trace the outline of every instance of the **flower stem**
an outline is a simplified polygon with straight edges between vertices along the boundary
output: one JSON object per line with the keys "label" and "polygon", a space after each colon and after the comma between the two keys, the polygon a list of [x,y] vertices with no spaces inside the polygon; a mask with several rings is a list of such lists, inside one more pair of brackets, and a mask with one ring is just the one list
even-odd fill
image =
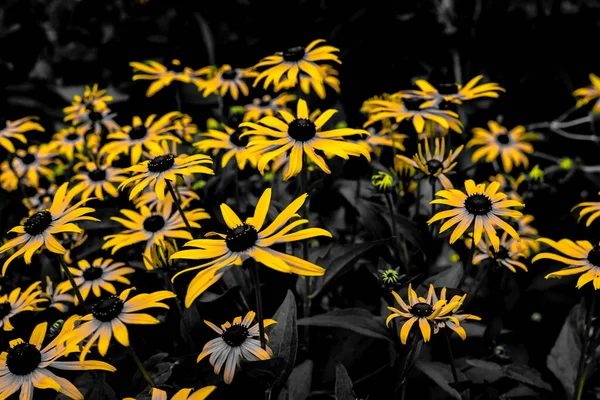
{"label": "flower stem", "polygon": [[61,267],[68,279],[74,291],[80,305],[80,306],[84,311],[87,316],[90,312],[76,283],[73,276],[60,255],[56,254],[56,258],[57,258]]}
{"label": "flower stem", "polygon": [[188,231],[192,237],[194,236],[189,222],[187,219],[176,194],[169,180],[165,179],[166,184],[167,188],[170,193],[175,204],[185,224]]}
{"label": "flower stem", "polygon": [[[303,277],[304,281],[304,285],[305,297],[303,301],[303,317],[306,318],[310,317],[311,303],[310,295],[311,293],[311,284],[310,277]],[[300,188],[301,194],[308,193],[308,157],[303,153],[303,163],[300,175]],[[308,219],[309,214],[308,203],[308,199],[306,199],[301,208],[301,218]],[[302,243],[302,254],[304,260],[308,261],[308,243],[305,239]],[[308,347],[309,340],[309,327],[307,324],[304,328],[304,332],[305,342]]]}
{"label": "flower stem", "polygon": [[259,275],[258,264],[253,258],[249,258],[247,262],[251,264],[249,269],[252,277],[255,290],[256,307],[257,313],[261,346],[264,350],[266,347],[266,343],[263,311],[262,304],[262,300]]}
{"label": "flower stem", "polygon": [[583,339],[582,348],[579,361],[578,369],[575,382],[575,386],[577,389],[573,397],[574,400],[581,400],[585,383],[587,369],[586,362],[586,358],[591,337],[590,332],[591,325],[594,313],[596,296],[596,291],[594,290],[591,300],[591,304],[587,311],[586,320],[583,335]]}
{"label": "flower stem", "polygon": [[444,328],[444,335],[448,351],[448,353],[450,361],[450,365],[453,378],[454,383],[458,382],[458,377],[455,362],[451,345],[449,337],[448,330]]}
{"label": "flower stem", "polygon": [[[470,273],[473,265],[473,260],[475,248],[476,246],[473,239],[471,243],[470,251],[469,255],[468,262],[465,268],[464,273],[459,283],[457,288],[461,288],[465,281],[467,277]],[[473,232],[474,234],[474,229]]]}
{"label": "flower stem", "polygon": [[127,348],[131,356],[134,360],[140,372],[144,378],[152,388],[156,387],[150,376],[143,365],[141,361],[134,350],[132,346],[127,346]]}
{"label": "flower stem", "polygon": [[394,255],[396,263],[399,265],[401,260],[400,259],[398,242],[399,240],[397,232],[397,227],[394,208],[391,196],[391,193],[386,193],[384,197],[385,197],[391,219],[392,233],[393,237],[394,237],[392,242],[393,246]]}
{"label": "flower stem", "polygon": [[[432,195],[431,197],[432,201],[435,200],[435,196],[436,190],[435,191],[436,184],[436,180],[430,180]],[[430,203],[431,205],[431,218],[432,216],[432,219],[436,212],[436,207],[435,203]],[[434,226],[432,223],[430,227],[431,231],[431,236],[433,237],[434,230]]]}

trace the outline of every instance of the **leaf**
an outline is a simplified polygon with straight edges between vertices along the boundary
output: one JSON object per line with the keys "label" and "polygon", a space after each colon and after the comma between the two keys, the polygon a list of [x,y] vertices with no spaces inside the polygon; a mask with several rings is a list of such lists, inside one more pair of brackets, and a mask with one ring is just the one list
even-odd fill
{"label": "leaf", "polygon": [[237,285],[227,289],[222,293],[218,294],[213,292],[207,291],[203,292],[202,294],[196,301],[207,304],[223,299],[228,296],[235,298],[238,294],[236,293],[241,290],[241,286]]}
{"label": "leaf", "polygon": [[[166,361],[164,360],[170,355],[166,352],[162,352],[154,355],[144,362],[143,364],[155,385],[160,385],[164,383],[169,379],[172,374],[174,363]],[[136,376],[141,376],[137,370],[136,372]]]}
{"label": "leaf", "polygon": [[348,329],[357,333],[374,338],[387,340],[394,343],[388,332],[382,319],[381,320],[366,310],[361,308],[349,308],[331,311],[331,312],[299,320],[297,325],[308,325]]}
{"label": "leaf", "polygon": [[274,355],[281,358],[283,362],[275,381],[269,390],[271,399],[276,399],[285,384],[293,369],[295,364],[298,341],[296,306],[296,302],[292,292],[288,289],[285,299],[273,316],[277,323],[273,328],[270,335],[270,346],[273,351]]}
{"label": "leaf", "polygon": [[542,379],[542,374],[537,370],[527,365],[523,364],[513,363],[515,364],[508,364],[503,367],[507,377],[517,381],[539,389],[550,391],[552,390],[551,385],[546,382]]}
{"label": "leaf", "polygon": [[423,285],[428,286],[432,284],[436,287],[456,288],[458,285],[464,272],[464,269],[461,263],[454,263],[454,264],[446,268],[440,272],[430,277],[423,282]]}
{"label": "leaf", "polygon": [[[193,304],[191,307],[183,309],[183,313],[180,320],[180,327],[181,335],[184,340],[189,343],[193,336],[193,330],[201,324],[202,319],[196,307]],[[176,301],[180,301],[177,298]]]}
{"label": "leaf", "polygon": [[270,359],[255,361],[249,361],[242,359],[240,361],[240,365],[244,373],[248,378],[271,383],[277,379],[277,376],[285,366],[285,361],[280,357],[274,357]]}
{"label": "leaf", "polygon": [[351,380],[345,367],[341,363],[337,363],[336,366],[335,396],[336,400],[355,400],[356,398],[353,392],[353,384]]}
{"label": "leaf", "polygon": [[359,257],[368,251],[378,246],[386,243],[390,239],[381,240],[357,244],[333,245],[322,259],[317,259],[316,264],[325,268],[325,274],[321,277],[317,277],[313,283],[314,289],[310,296],[312,298],[316,296],[322,291],[324,287],[344,272],[345,267]]}
{"label": "leaf", "polygon": [[277,400],[306,400],[310,394],[312,381],[313,361],[309,359],[294,368],[288,380],[286,396],[282,397],[284,393],[282,392]]}
{"label": "leaf", "polygon": [[468,379],[475,383],[482,383],[485,381],[492,383],[506,376],[503,368],[498,364],[493,362],[475,359],[470,359],[465,361],[469,366],[473,367],[466,370],[463,370]]}
{"label": "leaf", "polygon": [[462,400],[460,393],[448,384],[453,380],[450,367],[439,362],[417,361],[415,367],[422,372],[432,380],[443,390],[457,400]]}
{"label": "leaf", "polygon": [[559,380],[570,398],[575,390],[574,382],[575,382],[582,345],[580,338],[580,333],[582,330],[583,321],[585,321],[585,313],[580,305],[575,305],[571,310],[565,322],[547,359],[547,367]]}

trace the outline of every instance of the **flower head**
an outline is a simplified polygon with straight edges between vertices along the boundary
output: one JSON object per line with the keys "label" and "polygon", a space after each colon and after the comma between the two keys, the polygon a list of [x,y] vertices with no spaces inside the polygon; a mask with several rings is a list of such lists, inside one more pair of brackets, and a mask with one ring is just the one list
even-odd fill
{"label": "flower head", "polygon": [[255,122],[266,116],[275,116],[280,109],[288,111],[287,103],[296,99],[297,96],[286,93],[281,93],[276,97],[272,97],[269,95],[265,95],[260,98],[253,99],[252,102],[244,106],[245,113],[243,119],[244,122]]}
{"label": "flower head", "polygon": [[81,199],[86,200],[93,196],[104,201],[106,194],[112,197],[118,197],[118,192],[116,186],[126,179],[124,170],[113,167],[106,163],[96,163],[89,161],[83,161],[79,167],[78,173],[71,179],[77,183],[73,189],[81,193]]}
{"label": "flower head", "polygon": [[158,62],[150,60],[143,62],[131,62],[129,65],[133,68],[134,74],[132,80],[149,80],[153,81],[147,89],[146,96],[150,97],[165,87],[170,85],[174,81],[179,81],[185,83],[194,83],[202,81],[199,77],[203,74],[188,67],[183,67],[179,59],[173,59],[168,67]]}
{"label": "flower head", "polygon": [[5,331],[12,331],[14,328],[10,321],[10,318],[24,311],[38,311],[40,310],[36,305],[47,300],[39,296],[43,293],[40,287],[40,282],[35,282],[22,292],[20,288],[13,289],[9,294],[0,295],[0,326]]}
{"label": "flower head", "polygon": [[[590,72],[589,77],[591,85],[576,90],[572,93],[577,99],[577,107],[581,107],[595,100],[600,98],[600,78],[596,75]],[[600,101],[598,99],[592,108],[595,110],[600,109]]]}
{"label": "flower head", "polygon": [[25,117],[17,120],[11,121],[3,117],[0,117],[0,146],[4,147],[8,152],[13,153],[16,151],[14,145],[10,140],[17,140],[23,144],[27,144],[27,140],[24,134],[30,131],[39,131],[43,132],[44,128],[39,123],[34,121],[38,118],[29,116],[31,117]]}
{"label": "flower head", "polygon": [[500,238],[500,245],[497,251],[488,239],[482,240],[476,246],[478,251],[473,258],[473,264],[477,265],[481,263],[485,260],[491,260],[496,263],[497,266],[502,266],[507,268],[514,273],[516,273],[516,268],[519,268],[527,272],[528,270],[526,265],[518,259],[523,256],[522,248],[516,247],[511,247],[509,237],[505,231]]}
{"label": "flower head", "polygon": [[[216,93],[220,96],[223,97],[228,94],[235,100],[238,99],[240,92],[245,96],[249,96],[249,89],[244,79],[253,78],[259,74],[251,69],[233,68],[229,64],[225,64],[216,72],[212,78],[204,81],[197,81],[196,84],[202,93],[203,97],[207,97],[212,94]],[[201,72],[206,71],[206,68],[200,70]],[[210,68],[214,67],[206,67]]]}

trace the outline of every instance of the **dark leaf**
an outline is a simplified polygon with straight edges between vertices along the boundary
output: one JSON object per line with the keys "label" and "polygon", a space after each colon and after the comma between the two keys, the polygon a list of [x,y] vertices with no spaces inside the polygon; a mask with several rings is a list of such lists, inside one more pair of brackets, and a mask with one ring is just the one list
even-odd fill
{"label": "dark leaf", "polygon": [[473,368],[469,368],[463,371],[467,377],[467,378],[475,383],[483,383],[484,381],[493,382],[505,377],[505,372],[502,367],[498,364],[493,362],[475,359],[466,360],[466,363]]}
{"label": "dark leaf", "polygon": [[456,288],[460,282],[461,278],[464,273],[464,269],[461,263],[454,263],[454,264],[446,268],[440,272],[430,277],[423,282],[423,286],[424,285],[428,287],[431,283],[436,287]]}
{"label": "dark leaf", "polygon": [[[202,319],[196,307],[193,304],[192,306],[183,310],[183,315],[181,315],[180,325],[181,335],[184,340],[188,341],[188,339],[191,339],[194,328],[195,329],[202,323]],[[180,301],[177,298],[176,301]]]}
{"label": "dark leaf", "polygon": [[294,368],[287,382],[287,387],[286,396],[282,397],[284,393],[281,393],[278,400],[306,400],[310,394],[312,381],[313,364],[313,360],[307,360]]}
{"label": "dark leaf", "polygon": [[580,333],[582,330],[583,321],[585,321],[585,312],[580,305],[575,305],[571,310],[569,315],[565,322],[547,359],[547,367],[560,381],[569,397],[573,395],[575,389],[574,384],[578,367],[579,358],[581,353],[582,344],[580,338]]}
{"label": "dark leaf", "polygon": [[331,312],[299,320],[297,325],[307,325],[348,329],[360,334],[374,338],[387,340],[394,343],[394,341],[385,327],[384,321],[362,308],[350,308],[346,309],[335,310]]}
{"label": "dark leaf", "polygon": [[533,389],[528,386],[522,384],[518,386],[511,389],[503,394],[503,398],[510,399],[524,397],[529,399],[532,398],[544,398],[540,394]]}
{"label": "dark leaf", "polygon": [[222,293],[218,294],[213,292],[207,291],[203,292],[201,296],[196,300],[201,303],[206,303],[206,304],[214,302],[224,298],[228,296],[235,297],[240,290],[242,286],[234,286],[229,288]]}
{"label": "dark leaf", "polygon": [[275,381],[283,368],[284,368],[286,363],[285,360],[280,357],[274,357],[268,360],[252,361],[241,360],[240,364],[244,373],[249,378],[271,383]]}
{"label": "dark leaf", "polygon": [[[174,363],[165,360],[170,354],[163,352],[156,354],[151,357],[143,363],[145,368],[155,384],[158,385],[165,383],[171,376]],[[138,370],[136,376],[143,380]]]}
{"label": "dark leaf", "polygon": [[355,400],[356,398],[353,392],[353,384],[351,380],[345,367],[339,362],[336,366],[335,396],[336,400]]}
{"label": "dark leaf", "polygon": [[270,336],[270,347],[272,348],[274,355],[283,360],[281,368],[277,372],[275,376],[275,381],[270,390],[270,399],[276,399],[291,373],[295,364],[298,341],[296,306],[296,302],[292,292],[288,290],[285,299],[272,318],[278,323],[273,327]]}
{"label": "dark leaf", "polygon": [[540,389],[549,391],[552,390],[552,387],[542,379],[542,374],[537,370],[527,365],[514,363],[515,364],[511,364],[503,366],[506,376],[512,379],[517,381],[534,387]]}
{"label": "dark leaf", "polygon": [[388,239],[364,243],[340,245],[333,245],[324,257],[316,260],[316,264],[326,269],[324,276],[316,278],[313,285],[314,289],[309,297],[316,297],[323,289],[327,285],[344,272],[345,267],[363,254],[377,246],[385,244]]}
{"label": "dark leaf", "polygon": [[421,371],[438,385],[444,391],[457,400],[462,400],[460,393],[448,384],[453,381],[452,374],[449,366],[438,362],[417,361],[415,368]]}

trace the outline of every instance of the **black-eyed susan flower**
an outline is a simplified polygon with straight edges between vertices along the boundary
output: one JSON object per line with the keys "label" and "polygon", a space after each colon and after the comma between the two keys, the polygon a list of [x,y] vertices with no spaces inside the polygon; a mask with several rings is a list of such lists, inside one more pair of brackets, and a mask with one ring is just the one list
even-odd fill
{"label": "black-eyed susan flower", "polygon": [[246,259],[250,257],[270,268],[277,271],[305,276],[319,276],[324,274],[324,269],[312,263],[292,255],[286,254],[270,248],[274,244],[291,242],[319,236],[331,237],[331,233],[321,228],[308,228],[289,233],[295,228],[310,221],[306,219],[298,219],[288,224],[289,220],[297,216],[298,211],[304,203],[308,195],[304,193],[290,204],[277,216],[273,222],[263,229],[271,201],[271,188],[264,191],[257,203],[254,214],[243,222],[231,208],[225,204],[221,204],[221,213],[228,228],[226,234],[216,233],[217,239],[198,239],[187,242],[184,246],[195,248],[178,251],[172,258],[177,259],[206,260],[213,260],[181,271],[172,278],[174,279],[183,273],[203,269],[191,281],[187,291],[185,301],[186,307],[190,307],[194,300],[209,287],[218,281],[225,272],[235,265],[240,265]]}
{"label": "black-eyed susan flower", "polygon": [[[435,304],[440,300],[447,301],[456,306],[447,314],[443,318],[439,318],[436,322],[438,326],[433,330],[437,333],[438,330],[446,327],[458,334],[461,339],[465,340],[467,335],[465,329],[459,324],[466,320],[481,320],[480,317],[470,314],[462,314],[460,309],[466,298],[466,293],[462,296],[454,295],[449,301],[447,299],[447,290],[445,287],[441,289],[439,300],[438,298],[435,289],[433,292],[431,303]],[[430,285],[430,292],[432,289],[432,285]]]}
{"label": "black-eyed susan flower", "polygon": [[407,120],[411,120],[415,131],[419,134],[423,132],[426,121],[431,121],[447,129],[453,128],[457,129],[458,134],[462,132],[462,125],[458,119],[458,114],[449,110],[444,110],[433,107],[421,107],[423,100],[416,98],[407,98],[395,97],[392,101],[388,100],[372,100],[369,109],[369,117],[367,121],[364,125],[365,127],[386,119],[393,119],[397,123]]}
{"label": "black-eyed susan flower", "polygon": [[17,176],[9,163],[9,159],[0,163],[0,187],[4,190],[8,192],[12,192],[18,189],[19,185],[19,180]]}
{"label": "black-eyed susan flower", "polygon": [[151,115],[144,121],[138,116],[133,116],[132,126],[125,126],[119,131],[108,134],[107,138],[112,141],[102,147],[100,151],[100,155],[107,155],[107,163],[111,163],[119,155],[124,153],[131,156],[131,164],[137,164],[141,158],[143,150],[154,152],[162,152],[161,142],[166,141],[180,142],[180,139],[169,132],[175,129],[175,120],[180,117],[180,112],[170,112],[157,119],[155,114]]}
{"label": "black-eyed susan flower", "polygon": [[168,67],[156,61],[150,60],[143,62],[130,62],[130,65],[133,69],[134,74],[131,80],[147,80],[154,81],[149,86],[146,92],[146,96],[150,97],[165,87],[170,85],[174,81],[179,81],[185,83],[194,83],[201,80],[199,77],[203,74],[188,67],[183,67],[179,59],[173,59]]}
{"label": "black-eyed susan flower", "polygon": [[144,256],[144,264],[148,270],[167,270],[173,268],[175,263],[170,257],[177,252],[178,248],[174,240],[161,240],[154,244],[151,248],[149,256]]}
{"label": "black-eyed susan flower", "polygon": [[47,301],[39,296],[43,293],[40,287],[40,281],[32,283],[27,289],[21,291],[21,288],[15,288],[9,293],[0,296],[0,327],[5,331],[12,331],[14,328],[10,321],[10,318],[25,311],[39,311],[37,304]]}
{"label": "black-eyed susan flower", "polygon": [[266,116],[276,116],[277,111],[281,110],[281,109],[289,111],[287,104],[288,103],[296,99],[296,95],[285,93],[280,93],[276,98],[269,95],[265,95],[260,98],[253,99],[252,102],[244,106],[245,112],[243,118],[243,122],[255,122]]}
{"label": "black-eyed susan flower", "polygon": [[[213,77],[207,80],[197,83],[198,88],[202,93],[203,97],[207,97],[210,95],[215,93],[222,97],[228,94],[234,99],[237,100],[240,94],[240,93],[247,97],[249,94],[249,88],[244,80],[255,77],[259,74],[251,69],[237,68],[232,68],[230,65],[226,64],[220,67]],[[204,72],[204,69],[199,70]]]}
{"label": "black-eyed susan flower", "polygon": [[589,227],[600,215],[600,202],[582,202],[573,207],[570,211],[580,208],[582,209],[578,211],[579,215],[578,221],[585,217],[587,219],[586,223],[586,227]]}
{"label": "black-eyed susan flower", "polygon": [[[222,324],[220,328],[216,325],[206,320],[204,322],[220,336],[206,343],[202,351],[197,358],[197,363],[206,357],[210,355],[209,361],[214,368],[214,373],[218,375],[223,370],[223,376],[225,384],[230,384],[233,380],[237,366],[241,359],[252,361],[266,360],[271,358],[273,354],[272,350],[267,346],[264,350],[261,346],[260,336],[258,323],[253,324],[255,317],[255,312],[249,311],[244,317],[238,316],[231,323],[227,322]],[[270,319],[265,319],[263,323],[265,327],[278,323],[274,320]],[[266,333],[264,338],[268,340]]]}
{"label": "black-eyed susan flower", "polygon": [[[149,208],[150,212],[156,210],[159,214],[170,215],[175,206],[173,196],[165,196],[162,201],[159,200],[155,190],[148,188],[145,191],[133,199],[134,204],[137,209],[139,209],[145,206]],[[178,199],[182,208],[186,209],[193,200],[199,200],[200,196],[190,188],[187,186],[183,185],[177,187]]]}
{"label": "black-eyed susan flower", "polygon": [[67,251],[63,256],[64,260],[67,265],[72,264],[73,262],[71,255],[74,249],[80,246],[88,240],[88,234],[84,230],[74,233],[69,233],[65,232],[60,240],[63,245]]}
{"label": "black-eyed susan flower", "polygon": [[116,114],[111,112],[110,108],[105,108],[99,112],[92,106],[85,111],[78,114],[71,114],[65,117],[65,122],[70,122],[83,130],[92,132],[96,135],[100,135],[104,132],[110,133],[120,130],[120,125],[114,121]]}
{"label": "black-eyed susan flower", "polygon": [[362,138],[356,141],[367,150],[379,156],[381,152],[381,147],[387,147],[394,148],[399,151],[405,151],[404,140],[409,136],[404,134],[395,132],[393,129],[385,128],[377,132],[371,126],[367,129],[371,135]]}
{"label": "black-eyed susan flower", "polygon": [[6,260],[2,268],[2,275],[4,275],[9,264],[16,258],[23,255],[26,264],[30,264],[32,256],[39,248],[43,246],[53,253],[63,254],[67,251],[59,242],[54,235],[67,232],[79,232],[83,231],[74,222],[86,220],[100,221],[96,218],[86,215],[96,211],[91,207],[82,207],[83,200],[73,205],[69,205],[77,193],[73,190],[68,190],[68,183],[64,183],[58,189],[51,206],[48,210],[39,211],[29,216],[22,225],[17,226],[8,231],[20,234],[0,247],[0,254],[10,249],[19,247],[19,249]]}
{"label": "black-eyed susan flower", "polygon": [[[36,190],[28,196],[23,199],[23,204],[27,207],[29,211],[41,211],[50,207],[52,203],[52,200],[55,195],[58,188],[56,184],[52,183],[46,187],[41,186],[32,190]],[[26,191],[26,196],[28,193],[30,189]]]}
{"label": "black-eyed susan flower", "polygon": [[413,163],[408,163],[401,159],[397,157],[394,160],[394,164],[393,171],[398,183],[399,189],[399,195],[403,197],[408,193],[412,193],[417,189],[418,185],[417,181],[414,179],[416,174],[416,170],[412,164]]}
{"label": "black-eyed susan flower", "polygon": [[[76,285],[84,300],[86,299],[91,291],[95,297],[101,297],[102,291],[105,291],[115,296],[117,292],[113,284],[117,282],[123,284],[128,285],[132,284],[126,276],[136,271],[132,268],[127,266],[122,262],[116,262],[111,259],[95,258],[91,264],[86,260],[79,260],[76,267],[69,267],[69,270],[73,276]],[[68,290],[72,289],[70,281],[66,281],[61,284],[61,289]],[[79,301],[75,298],[75,306]]]}
{"label": "black-eyed susan flower", "polygon": [[426,101],[423,107],[440,106],[444,102],[460,104],[464,101],[483,97],[494,98],[499,98],[499,92],[505,92],[505,90],[496,83],[491,82],[478,85],[479,81],[483,78],[483,75],[478,75],[472,79],[463,86],[458,84],[442,84],[437,88],[425,80],[417,80],[415,83],[421,90],[409,90],[401,92],[411,97],[421,98]]}
{"label": "black-eyed susan flower", "polygon": [[239,125],[251,129],[244,134],[266,136],[266,139],[257,139],[251,138],[248,146],[250,154],[260,154],[258,169],[262,174],[270,161],[290,150],[289,159],[284,170],[284,181],[299,174],[302,169],[305,156],[326,173],[331,173],[323,157],[317,154],[314,150],[319,150],[346,159],[350,156],[358,156],[362,155],[370,161],[370,153],[357,143],[344,140],[344,136],[359,134],[370,134],[366,131],[359,129],[343,128],[324,131],[321,129],[325,124],[337,111],[333,109],[327,110],[314,120],[310,117],[306,101],[300,99],[298,103],[296,116],[284,110],[277,111],[284,121],[273,117],[263,117],[258,123],[246,122]]}
{"label": "black-eyed susan flower", "polygon": [[54,152],[51,146],[46,144],[38,146],[34,145],[30,146],[26,149],[20,149],[16,151],[17,157],[13,158],[12,163],[12,169],[24,183],[36,188],[39,187],[39,181],[41,176],[51,181],[54,179],[55,174],[48,166],[54,162]]}
{"label": "black-eyed susan flower", "polygon": [[[216,386],[207,386],[196,390],[189,388],[185,388],[180,390],[169,399],[172,400],[205,400],[216,388]],[[151,400],[167,400],[168,398],[167,394],[164,390],[156,388],[151,388]],[[122,400],[137,400],[134,398],[125,398]]]}
{"label": "black-eyed susan flower", "polygon": [[524,215],[520,218],[509,221],[509,222],[515,229],[519,235],[520,239],[519,240],[509,239],[508,244],[508,248],[510,252],[520,252],[524,258],[529,258],[533,254],[539,253],[540,244],[537,240],[538,236],[538,231],[535,227],[531,226],[531,222],[534,220],[534,216],[530,215]]}
{"label": "black-eyed susan flower", "polygon": [[577,99],[576,107],[581,107],[591,102],[592,101],[596,101],[592,109],[596,110],[600,109],[600,100],[596,100],[600,98],[600,78],[596,75],[590,72],[589,77],[591,85],[576,90],[572,93]]}
{"label": "black-eyed susan flower", "polygon": [[521,174],[516,178],[510,175],[506,174],[499,174],[490,176],[489,181],[496,181],[500,183],[500,191],[506,194],[509,199],[513,199],[518,201],[522,201],[522,197],[519,192],[519,186],[524,182],[526,178],[526,174]]}
{"label": "black-eyed susan flower", "polygon": [[190,176],[199,173],[214,175],[214,170],[202,164],[212,164],[213,160],[208,156],[199,154],[193,155],[182,155],[176,156],[172,154],[166,154],[161,151],[153,158],[130,167],[125,170],[133,175],[121,183],[119,189],[121,190],[132,182],[135,186],[131,189],[129,198],[132,199],[142,192],[148,186],[154,190],[159,201],[164,200],[166,187],[168,183],[173,184],[176,180],[178,176]]}
{"label": "black-eyed susan flower", "polygon": [[501,159],[504,171],[508,173],[513,169],[513,165],[517,167],[521,165],[527,169],[529,161],[526,154],[533,154],[533,146],[526,141],[536,138],[535,134],[526,132],[525,126],[520,125],[515,127],[509,131],[504,127],[494,121],[488,121],[489,130],[478,128],[472,129],[473,137],[467,144],[467,148],[478,147],[473,153],[472,160],[474,163],[485,157],[485,162],[491,162],[499,158]]}
{"label": "black-eyed susan flower", "polygon": [[180,118],[176,119],[173,124],[173,128],[172,133],[178,137],[186,142],[190,143],[194,141],[194,136],[198,133],[198,129],[197,125],[193,123],[191,116],[187,114],[182,114]]}
{"label": "black-eyed susan flower", "polygon": [[593,245],[588,241],[582,240],[574,241],[567,239],[562,239],[557,242],[547,238],[541,238],[537,241],[548,245],[564,255],[562,255],[546,252],[539,253],[532,260],[532,263],[542,259],[548,259],[560,262],[568,265],[567,267],[558,271],[546,275],[545,278],[560,278],[564,276],[576,275],[581,274],[575,286],[579,289],[589,282],[593,282],[594,290],[600,290],[600,245]]}
{"label": "black-eyed susan flower", "polygon": [[313,79],[323,81],[325,78],[324,71],[319,68],[320,64],[325,61],[332,61],[341,64],[337,54],[334,54],[340,50],[332,46],[327,45],[319,46],[326,41],[324,39],[313,40],[307,47],[300,46],[289,48],[282,52],[278,52],[271,56],[267,56],[254,66],[253,69],[258,69],[266,67],[255,79],[253,86],[257,86],[260,81],[264,79],[263,88],[266,89],[270,85],[277,86],[282,79],[289,81],[290,84],[296,85],[298,81],[298,76],[301,70]]}
{"label": "black-eyed susan flower", "polygon": [[99,361],[60,361],[61,358],[71,353],[78,351],[77,347],[61,344],[62,339],[71,332],[78,317],[74,316],[64,322],[61,330],[55,338],[43,347],[48,326],[47,322],[40,323],[33,330],[29,340],[17,339],[10,341],[8,350],[0,353],[0,398],[5,399],[20,390],[19,400],[29,400],[33,399],[34,388],[43,389],[53,389],[70,399],[83,400],[84,396],[70,381],[54,374],[49,368],[63,370],[100,370],[113,372],[117,369],[107,363]]}
{"label": "black-eyed susan flower", "polygon": [[[127,218],[113,217],[110,218],[128,228],[120,233],[104,236],[105,242],[102,249],[111,249],[112,255],[121,248],[141,242],[145,242],[145,249],[143,253],[143,257],[150,257],[151,246],[166,238],[181,239],[192,240],[191,234],[187,231],[185,223],[177,210],[172,210],[170,214],[166,214],[164,210],[156,210],[152,213],[147,207],[142,206],[139,213],[131,210],[121,210],[121,213]],[[200,224],[196,221],[211,218],[203,209],[195,209],[184,212],[189,223],[192,228],[199,228]]]}
{"label": "black-eyed susan flower", "polygon": [[477,250],[474,255],[473,260],[473,265],[477,265],[481,263],[485,260],[491,260],[496,263],[497,266],[502,266],[507,268],[514,273],[516,273],[516,267],[528,272],[527,266],[519,260],[523,255],[520,247],[511,249],[508,233],[504,232],[500,239],[499,249],[496,250],[489,239],[485,238],[476,245]]}
{"label": "black-eyed susan flower", "polygon": [[129,335],[126,325],[132,324],[147,325],[152,325],[160,323],[158,319],[146,313],[138,312],[152,308],[160,308],[169,309],[168,305],[161,301],[177,297],[174,293],[167,291],[158,291],[151,293],[142,293],[129,298],[130,292],[136,288],[129,288],[121,292],[119,296],[111,295],[95,304],[90,313],[80,319],[85,321],[62,339],[68,345],[77,345],[87,338],[87,341],[81,350],[80,361],[84,360],[93,345],[97,342],[100,355],[106,356],[112,336],[121,344],[126,347],[130,346]]}
{"label": "black-eyed susan flower", "polygon": [[63,111],[66,114],[65,121],[73,120],[78,115],[85,113],[90,109],[96,110],[97,112],[101,112],[107,108],[107,104],[113,100],[113,96],[106,94],[107,90],[105,89],[99,89],[98,84],[94,84],[92,87],[88,86],[85,87],[83,95],[75,95],[72,104],[69,106],[64,108]]}
{"label": "black-eyed susan flower", "polygon": [[[316,93],[319,98],[324,99],[326,96],[326,86],[330,87],[338,93],[340,93],[340,81],[338,77],[338,73],[334,68],[329,65],[317,66],[321,72],[321,76],[318,80],[301,70],[298,76],[300,90],[307,95],[311,93],[311,91]],[[296,86],[296,82],[288,79],[284,79],[277,85],[275,85],[275,91],[288,90]]]}
{"label": "black-eyed susan flower", "polygon": [[14,145],[11,140],[17,140],[24,144],[28,143],[24,133],[31,131],[39,131],[43,132],[44,128],[39,123],[35,122],[36,117],[26,117],[12,121],[2,117],[0,119],[0,146],[4,147],[8,152],[13,153],[16,151]]}
{"label": "black-eyed susan flower", "polygon": [[70,286],[68,287],[64,285],[55,285],[51,278],[48,276],[46,276],[46,284],[44,290],[41,294],[48,302],[48,304],[44,306],[47,308],[54,308],[63,313],[67,312],[68,308],[68,303],[74,303],[74,296],[65,292],[70,291]]}
{"label": "black-eyed susan flower", "polygon": [[[222,149],[226,152],[221,156],[221,167],[224,168],[234,156],[240,170],[244,169],[248,161],[255,168],[258,161],[259,155],[255,154],[251,154],[247,147],[249,140],[249,135],[242,136],[245,130],[243,128],[233,129],[223,123],[222,130],[210,129],[205,133],[199,134],[204,138],[194,143],[194,147],[202,152],[206,152],[212,150],[213,157],[217,155]],[[254,139],[265,139],[259,137]]]}
{"label": "black-eyed susan flower", "polygon": [[402,326],[400,330],[400,340],[402,344],[406,344],[410,331],[414,324],[418,322],[419,328],[424,342],[428,342],[432,334],[438,331],[438,321],[445,317],[462,304],[458,301],[449,303],[445,300],[440,300],[433,302],[434,289],[432,284],[428,292],[427,298],[419,297],[413,289],[411,284],[409,284],[408,291],[408,303],[404,302],[400,296],[394,291],[391,292],[401,309],[393,307],[387,307],[392,313],[386,319],[386,326],[388,326],[392,320],[399,317],[403,319]]}
{"label": "black-eyed susan flower", "polygon": [[453,185],[447,175],[454,169],[457,164],[456,159],[463,149],[462,145],[454,150],[450,150],[447,157],[445,153],[445,138],[435,138],[435,149],[433,153],[431,152],[428,140],[424,140],[425,153],[423,153],[421,143],[418,144],[418,153],[414,155],[412,159],[402,155],[397,155],[396,157],[408,164],[421,171],[430,179],[430,182],[435,182],[435,180],[439,180],[443,188],[447,190],[453,189]]}
{"label": "black-eyed susan flower", "polygon": [[112,167],[104,161],[97,164],[93,162],[87,161],[75,167],[79,172],[72,178],[75,184],[73,190],[80,192],[82,200],[86,200],[93,196],[103,201],[106,194],[112,197],[118,197],[118,192],[116,186],[123,182],[126,178],[124,170]]}
{"label": "black-eyed susan flower", "polygon": [[473,236],[475,245],[480,243],[484,231],[491,242],[495,250],[499,251],[500,241],[493,226],[498,226],[518,241],[520,237],[514,228],[499,217],[510,218],[520,218],[523,214],[518,211],[509,209],[509,207],[523,207],[523,204],[515,200],[506,200],[506,194],[498,191],[500,184],[492,181],[487,187],[484,183],[478,185],[472,180],[466,180],[465,185],[466,193],[456,189],[442,190],[435,193],[442,199],[431,200],[430,204],[440,204],[452,207],[452,209],[438,212],[429,220],[428,224],[444,219],[448,219],[441,227],[439,233],[442,233],[453,226],[456,226],[450,238],[450,244],[452,244],[463,235],[468,228],[473,226]]}

